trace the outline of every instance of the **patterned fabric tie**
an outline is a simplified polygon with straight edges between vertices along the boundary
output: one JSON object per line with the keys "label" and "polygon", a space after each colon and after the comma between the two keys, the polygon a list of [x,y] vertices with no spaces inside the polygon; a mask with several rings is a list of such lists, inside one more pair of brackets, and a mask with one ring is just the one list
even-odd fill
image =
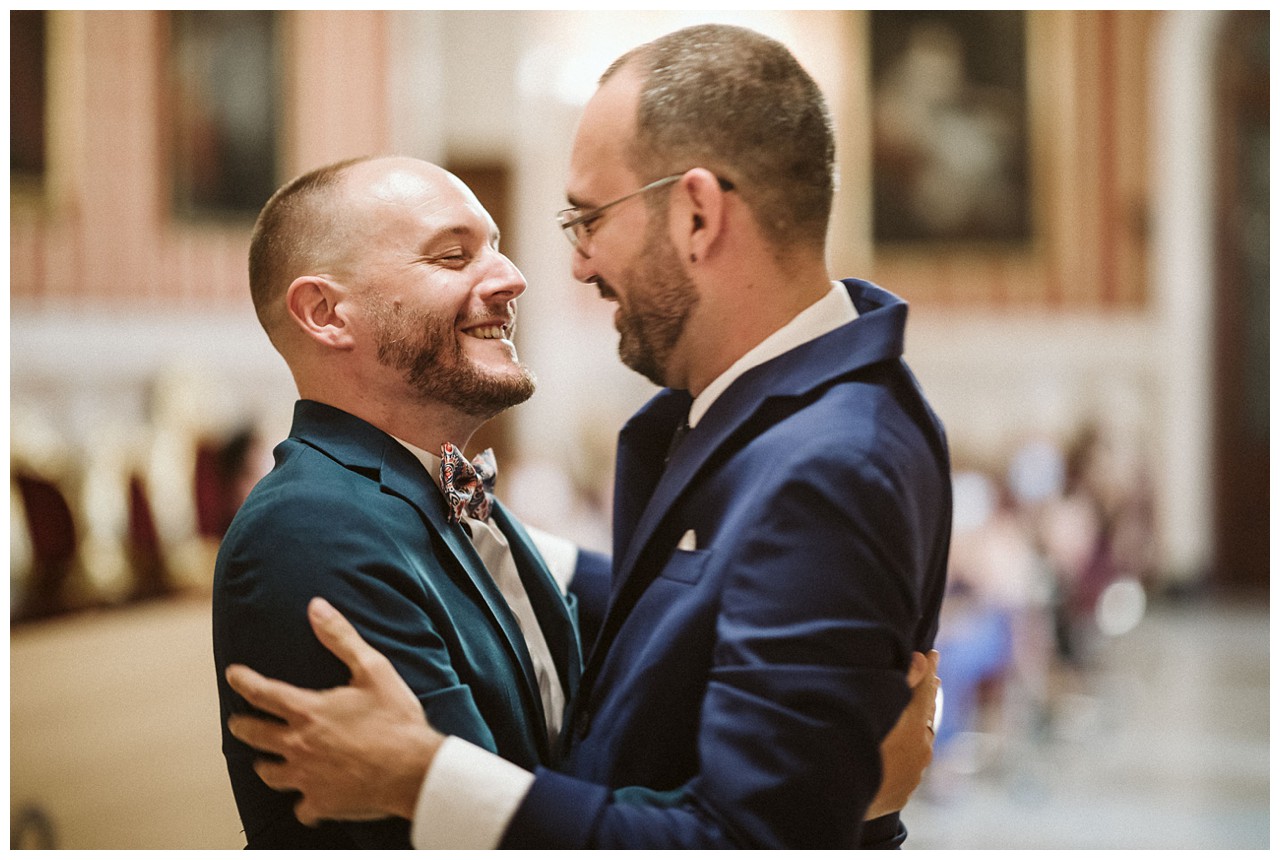
{"label": "patterned fabric tie", "polygon": [[475,519],[488,520],[491,508],[491,500],[489,495],[493,490],[493,484],[497,469],[492,449],[485,449],[469,463],[458,448],[449,442],[441,446],[441,484],[449,509],[449,522],[458,522],[464,513]]}

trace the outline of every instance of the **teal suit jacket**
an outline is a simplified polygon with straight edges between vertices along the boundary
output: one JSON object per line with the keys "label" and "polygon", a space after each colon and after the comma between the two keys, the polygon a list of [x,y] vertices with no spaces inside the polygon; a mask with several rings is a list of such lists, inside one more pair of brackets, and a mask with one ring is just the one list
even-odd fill
{"label": "teal suit jacket", "polygon": [[[344,614],[372,646],[384,653],[418,696],[431,723],[440,731],[466,739],[530,770],[551,761],[544,711],[527,648],[514,617],[460,525],[448,523],[445,500],[419,460],[386,433],[341,410],[306,400],[297,402],[291,436],[275,449],[275,467],[253,490],[230,527],[218,554],[213,594],[213,640],[223,724],[223,750],[249,847],[409,847],[407,820],[393,819],[368,823],[327,823],[315,829],[302,826],[292,814],[296,796],[270,790],[251,769],[256,753],[226,732],[227,715],[250,710],[222,678],[228,664],[243,663],[266,675],[312,689],[346,684],[350,674],[316,639],[306,619],[307,602],[322,595]],[[582,659],[570,609],[524,529],[498,501],[492,518],[507,538],[568,696],[576,691]]]}

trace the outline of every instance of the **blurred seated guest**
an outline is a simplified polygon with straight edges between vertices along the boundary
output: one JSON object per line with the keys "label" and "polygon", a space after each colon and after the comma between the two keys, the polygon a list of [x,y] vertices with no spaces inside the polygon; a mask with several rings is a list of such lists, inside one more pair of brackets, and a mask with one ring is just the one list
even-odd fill
{"label": "blurred seated guest", "polygon": [[957,734],[978,730],[981,692],[1002,679],[1012,660],[1014,644],[1011,618],[1008,612],[984,601],[962,581],[948,593],[937,645],[948,655],[947,668],[946,705],[937,730],[936,752],[941,756],[945,756]]}
{"label": "blurred seated guest", "polygon": [[1097,618],[1100,597],[1119,579],[1140,579],[1150,571],[1153,544],[1149,490],[1139,459],[1123,457],[1115,441],[1099,425],[1085,424],[1071,442],[1064,457],[1064,480],[1061,495],[1048,506],[1041,521],[1041,538],[1046,555],[1058,576],[1057,631],[1060,656],[1068,666],[1084,667],[1089,664],[1100,639]]}
{"label": "blurred seated guest", "polygon": [[946,695],[946,706],[937,728],[936,752],[944,757],[957,733],[974,730],[978,690],[982,684],[999,675],[1008,665],[1012,646],[1007,615],[998,602],[992,599],[991,591],[1000,585],[1001,571],[992,569],[988,541],[995,512],[995,488],[987,476],[977,472],[960,472],[953,476],[953,513],[952,546],[949,559],[947,595],[944,600],[937,646],[948,655]]}
{"label": "blurred seated guest", "polygon": [[961,471],[953,479],[955,512],[947,594],[939,636],[939,648],[948,654],[946,704],[939,730],[937,750],[945,758],[958,734],[983,730],[984,706],[996,708],[994,729],[1006,729],[1005,710],[1015,704],[1033,714],[1042,709],[1049,666],[1048,601],[1051,588],[1049,574],[1036,547],[1033,534],[1014,502],[1015,495],[983,472]]}
{"label": "blurred seated guest", "polygon": [[22,549],[11,566],[11,620],[16,622],[51,616],[87,605],[79,554],[82,529],[78,521],[75,498],[81,479],[81,462],[69,446],[41,414],[18,407],[11,418],[11,499],[15,507],[11,512],[11,523],[21,532],[13,534],[11,550]]}

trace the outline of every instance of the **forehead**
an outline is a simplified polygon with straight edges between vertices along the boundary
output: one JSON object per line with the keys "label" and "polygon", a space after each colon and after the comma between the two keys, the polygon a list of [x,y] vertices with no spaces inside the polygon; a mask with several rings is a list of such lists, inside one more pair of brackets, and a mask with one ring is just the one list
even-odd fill
{"label": "forehead", "polygon": [[447,171],[433,165],[408,159],[390,159],[365,163],[353,168],[345,190],[355,212],[367,213],[367,228],[382,231],[397,223],[426,227],[476,227],[486,232],[494,230],[492,219],[467,186]]}
{"label": "forehead", "polygon": [[570,159],[568,194],[569,200],[576,205],[597,205],[633,189],[637,179],[626,163],[626,149],[634,138],[636,117],[641,81],[636,73],[623,69],[602,84],[585,107],[576,131]]}

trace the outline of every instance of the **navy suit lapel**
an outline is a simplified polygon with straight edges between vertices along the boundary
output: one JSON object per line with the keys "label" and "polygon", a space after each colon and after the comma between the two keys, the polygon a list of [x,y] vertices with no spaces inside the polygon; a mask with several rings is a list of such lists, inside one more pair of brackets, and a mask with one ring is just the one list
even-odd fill
{"label": "navy suit lapel", "polygon": [[756,415],[776,422],[766,405],[780,406],[778,417],[798,407],[816,389],[875,363],[901,359],[907,305],[895,296],[864,281],[850,279],[845,281],[860,315],[858,319],[752,369],[739,378],[715,402],[700,422],[689,432],[664,469],[661,460],[672,432],[686,413],[690,401],[686,392],[662,391],[623,428],[619,441],[615,499],[615,560],[611,598],[601,636],[588,661],[594,663],[630,607],[625,594],[635,595],[657,571],[641,570],[639,562],[667,515],[711,457]]}
{"label": "navy suit lapel", "polygon": [[685,422],[692,401],[687,392],[666,390],[656,396],[624,426],[620,433],[616,463],[613,520],[613,552],[615,581],[619,571],[630,568],[622,560],[635,561],[631,550],[634,533],[663,475],[663,460],[676,427]]}

